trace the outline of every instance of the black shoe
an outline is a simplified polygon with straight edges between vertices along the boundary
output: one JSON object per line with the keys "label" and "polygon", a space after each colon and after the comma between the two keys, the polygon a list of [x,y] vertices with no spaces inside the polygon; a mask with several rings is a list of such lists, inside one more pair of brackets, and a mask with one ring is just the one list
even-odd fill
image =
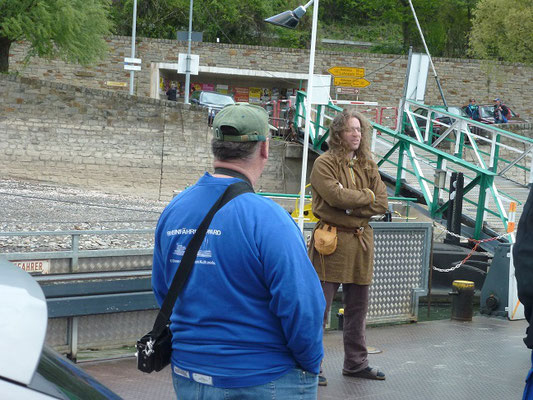
{"label": "black shoe", "polygon": [[342,373],[346,376],[362,378],[366,379],[379,380],[385,380],[385,374],[381,371],[376,368],[372,368],[370,366],[360,371],[355,372],[351,372],[343,369]]}
{"label": "black shoe", "polygon": [[318,385],[321,386],[327,386],[327,379],[324,375],[320,374],[319,373],[318,380]]}

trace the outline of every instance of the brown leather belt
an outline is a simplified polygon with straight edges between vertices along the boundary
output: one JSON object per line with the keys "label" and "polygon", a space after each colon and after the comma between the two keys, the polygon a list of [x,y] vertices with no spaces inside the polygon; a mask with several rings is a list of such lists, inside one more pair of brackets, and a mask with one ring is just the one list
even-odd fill
{"label": "brown leather belt", "polygon": [[343,232],[352,233],[358,238],[364,251],[367,251],[367,248],[363,240],[363,236],[365,227],[347,228],[339,227],[324,221],[323,222],[336,227],[337,231]]}

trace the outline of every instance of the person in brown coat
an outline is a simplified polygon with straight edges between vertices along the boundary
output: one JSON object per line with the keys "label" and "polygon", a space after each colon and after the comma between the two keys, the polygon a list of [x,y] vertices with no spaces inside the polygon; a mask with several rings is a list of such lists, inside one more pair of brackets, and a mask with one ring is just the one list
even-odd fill
{"label": "person in brown coat", "polygon": [[[312,212],[319,219],[312,236],[309,248],[309,256],[321,281],[326,303],[326,310],[324,316],[324,326],[334,295],[342,282],[343,289],[344,315],[343,339],[345,353],[343,371],[344,375],[370,379],[384,380],[386,374],[368,365],[365,337],[365,320],[368,307],[368,294],[373,275],[373,231],[369,224],[370,216],[386,213],[387,207],[387,195],[386,188],[379,175],[377,164],[372,160],[370,150],[370,125],[367,119],[354,110],[345,110],[334,118],[329,131],[329,150],[318,158],[314,163],[310,179],[312,191]],[[331,255],[319,254],[315,247],[315,231],[327,225],[335,227],[337,231],[337,248]],[[318,383],[323,386],[327,384],[326,378],[322,374]]]}

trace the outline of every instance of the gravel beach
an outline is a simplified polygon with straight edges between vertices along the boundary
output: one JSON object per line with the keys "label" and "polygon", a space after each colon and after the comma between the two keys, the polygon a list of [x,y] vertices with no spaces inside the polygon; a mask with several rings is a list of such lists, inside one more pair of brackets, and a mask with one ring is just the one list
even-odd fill
{"label": "gravel beach", "polygon": [[[108,194],[76,187],[48,183],[24,181],[9,179],[0,179],[0,253],[9,252],[66,250],[70,248],[70,236],[1,236],[6,232],[89,230],[121,230],[154,229],[160,214],[167,203],[145,199],[139,196],[131,196]],[[153,246],[153,234],[138,235],[127,234],[121,235],[81,235],[80,242],[80,249],[117,248],[141,248]]]}
{"label": "gravel beach", "polygon": [[[63,235],[16,236],[1,234],[6,232],[65,231],[101,231],[155,229],[160,214],[168,202],[150,200],[139,196],[110,194],[78,187],[44,182],[9,179],[0,179],[0,253],[15,252],[68,250],[71,246],[71,235]],[[142,248],[153,247],[153,232],[140,234],[81,234],[79,248],[85,250],[109,248]],[[276,202],[289,211],[294,207],[294,199],[275,199]]]}

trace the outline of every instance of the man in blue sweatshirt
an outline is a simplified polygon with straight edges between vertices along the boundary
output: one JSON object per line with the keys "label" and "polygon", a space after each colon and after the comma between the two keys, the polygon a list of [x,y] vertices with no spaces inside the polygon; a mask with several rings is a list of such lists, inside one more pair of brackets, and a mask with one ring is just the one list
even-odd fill
{"label": "man in blue sweatshirt", "polygon": [[[250,192],[242,194],[224,205],[214,216],[198,254],[187,283],[176,301],[171,319],[172,343],[172,373],[175,390],[179,399],[317,399],[317,376],[323,356],[322,337],[322,318],[325,302],[317,275],[307,256],[306,247],[301,233],[289,214],[273,201]],[[241,179],[253,185],[257,182],[267,162],[269,153],[269,134],[268,115],[262,107],[246,104],[227,106],[216,115],[213,125],[214,137],[212,141],[215,174],[205,173],[195,185],[185,190],[168,205],[159,219],[155,236],[152,285],[158,302],[162,304],[185,250],[195,231],[211,207],[229,185]]]}

